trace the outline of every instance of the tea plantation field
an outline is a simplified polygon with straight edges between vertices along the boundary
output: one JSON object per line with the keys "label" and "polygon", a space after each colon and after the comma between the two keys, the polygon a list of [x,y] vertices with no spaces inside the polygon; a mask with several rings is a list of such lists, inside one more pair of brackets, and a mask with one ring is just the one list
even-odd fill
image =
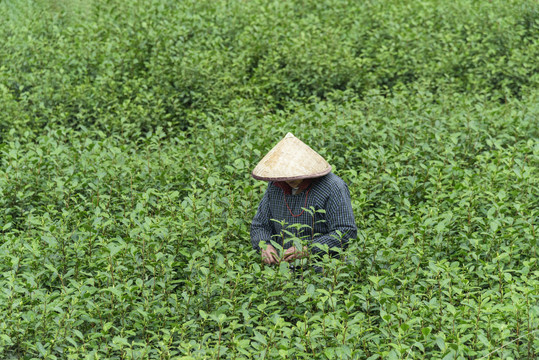
{"label": "tea plantation field", "polygon": [[[531,359],[539,359],[539,3],[534,0],[449,1],[375,0],[183,0],[6,0],[0,1],[0,256],[0,359]],[[255,164],[289,131],[323,155],[349,186],[359,234],[340,259],[323,258],[323,273],[315,273],[307,260],[295,274],[285,265],[265,266],[250,245],[249,227],[267,183],[250,178]]]}

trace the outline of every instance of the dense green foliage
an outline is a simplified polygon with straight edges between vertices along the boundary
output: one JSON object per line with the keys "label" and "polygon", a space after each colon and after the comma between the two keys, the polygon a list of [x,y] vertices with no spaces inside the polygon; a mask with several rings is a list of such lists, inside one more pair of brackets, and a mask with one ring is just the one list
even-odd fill
{"label": "dense green foliage", "polygon": [[[539,216],[539,6],[536,1],[298,1],[149,1],[0,1],[0,110],[0,359],[192,359],[239,358],[302,359],[533,359],[539,356],[539,272],[537,264],[537,224]],[[325,258],[323,274],[315,274],[308,263],[300,273],[291,273],[285,265],[264,267],[250,246],[249,225],[266,184],[252,179],[249,173],[262,155],[289,131],[320,152],[350,186],[359,234],[341,260]]]}
{"label": "dense green foliage", "polygon": [[107,1],[58,0],[52,1],[3,1],[0,14],[6,20],[0,30],[1,39],[0,104],[8,109],[10,122],[1,124],[4,129],[15,124],[40,130],[47,124],[94,127],[118,133],[131,125],[146,131],[160,124],[172,123],[176,129],[187,128],[189,121],[197,121],[200,114],[234,106],[234,101],[240,98],[267,112],[290,107],[290,100],[302,101],[312,96],[327,98],[336,90],[351,90],[362,97],[371,89],[390,91],[415,84],[433,93],[461,92],[486,95],[490,98],[504,100],[508,96],[520,98],[539,84],[539,11],[536,0],[482,2],[460,1],[363,1],[342,0],[310,1],[180,1],[169,0]]}

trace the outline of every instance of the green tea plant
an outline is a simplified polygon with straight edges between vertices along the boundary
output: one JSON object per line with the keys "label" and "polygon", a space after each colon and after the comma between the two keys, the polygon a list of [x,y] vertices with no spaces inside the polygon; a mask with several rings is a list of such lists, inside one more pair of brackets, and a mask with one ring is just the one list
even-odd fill
{"label": "green tea plant", "polygon": [[[453,109],[406,95],[388,98],[374,94],[364,103],[316,102],[279,117],[259,114],[261,121],[234,125],[235,112],[221,115],[179,138],[159,129],[132,143],[121,137],[103,137],[94,129],[84,133],[65,128],[48,129],[42,136],[31,133],[6,141],[2,149],[2,296],[2,355],[7,358],[103,358],[252,358],[400,358],[535,357],[537,340],[537,317],[536,198],[539,145],[535,139],[537,102],[497,105],[453,96]],[[349,185],[360,232],[341,259],[317,259],[321,274],[305,263],[299,273],[290,271],[287,265],[264,266],[250,247],[248,227],[265,185],[249,179],[249,171],[280,128],[303,132],[316,144],[322,135],[312,124],[329,118],[335,126],[326,128],[327,142],[317,144]],[[271,137],[258,137],[260,125]],[[483,112],[492,115],[482,123]]]}
{"label": "green tea plant", "polygon": [[[2,45],[0,49],[0,346],[1,359],[491,359],[536,359],[539,343],[539,275],[537,252],[539,173],[539,94],[537,90],[538,8],[534,1],[500,2],[356,2],[343,0],[274,2],[137,0],[129,2],[67,1],[0,2]],[[251,179],[250,172],[268,149],[289,130],[319,152],[348,184],[359,233],[340,256],[298,259],[296,272],[285,263],[265,266],[250,245],[249,226],[267,184]],[[282,224],[296,245],[310,244],[314,235],[296,238],[297,224]],[[305,208],[315,219],[316,209]]]}
{"label": "green tea plant", "polygon": [[158,126],[186,130],[200,121],[200,117],[218,113],[225,108],[234,108],[237,101],[244,101],[266,113],[290,109],[312,97],[327,99],[335,92],[347,91],[364,98],[372,90],[391,94],[416,86],[437,96],[456,93],[479,94],[504,103],[528,95],[538,84],[538,5],[534,0],[475,2],[355,1],[343,0],[271,2],[263,1],[203,1],[139,0],[126,3],[115,0],[110,2],[69,0],[23,2],[9,0],[0,4],[0,14],[5,21],[0,34],[4,40],[0,53],[2,68],[0,72],[0,103],[5,112],[0,131],[5,133],[14,128],[23,133],[29,129],[38,132],[49,123],[78,129],[94,127],[108,133],[112,132],[132,140]]}

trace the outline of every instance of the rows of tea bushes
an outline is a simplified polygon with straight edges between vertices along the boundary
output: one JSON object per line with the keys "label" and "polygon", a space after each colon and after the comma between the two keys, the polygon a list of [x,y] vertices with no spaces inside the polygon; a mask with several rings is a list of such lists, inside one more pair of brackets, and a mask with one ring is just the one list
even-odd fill
{"label": "rows of tea bushes", "polygon": [[[502,105],[462,96],[439,98],[430,93],[403,94],[388,98],[372,93],[366,100],[326,101],[300,105],[293,111],[268,116],[242,104],[215,117],[201,119],[202,127],[169,139],[164,128],[142,135],[136,143],[90,130],[83,132],[59,127],[8,141],[3,145],[0,187],[2,241],[0,246],[1,286],[0,354],[5,358],[186,358],[372,358],[406,359],[529,358],[537,357],[539,318],[539,287],[537,261],[537,230],[539,146],[537,120],[539,109],[537,97]],[[291,131],[318,149],[350,185],[359,233],[342,261],[324,259],[324,274],[314,274],[308,264],[297,277],[286,266],[264,267],[249,245],[249,224],[266,183],[251,180],[249,172],[260,157],[286,131]]]}
{"label": "rows of tea bushes", "polygon": [[[0,359],[536,359],[539,355],[539,280],[537,232],[539,213],[539,112],[538,70],[539,6],[535,1],[446,2],[436,1],[194,1],[141,0],[129,1],[0,1],[0,36],[0,207]],[[301,270],[292,273],[286,264],[265,267],[250,246],[249,225],[267,184],[250,178],[250,172],[263,155],[289,131],[321,153],[349,186],[359,234],[340,258],[315,260],[324,272],[313,272],[314,259],[297,263]]]}
{"label": "rows of tea bushes", "polygon": [[539,85],[539,6],[535,0],[503,1],[366,1],[338,0],[310,1],[209,1],[140,0],[128,1],[35,0],[31,1],[5,1],[0,4],[0,16],[4,19],[0,32],[1,39],[0,104],[8,121],[0,122],[0,132],[6,132],[13,125],[38,131],[48,124],[61,125],[79,130],[83,127],[96,127],[107,132],[121,133],[130,124],[146,131],[169,122],[177,129],[186,129],[200,114],[229,108],[237,98],[247,99],[256,106],[269,112],[290,107],[290,100],[303,101],[312,96],[327,98],[332,92],[349,90],[362,97],[372,89],[390,93],[401,87],[417,85],[433,93],[460,92],[485,95],[494,100],[507,101],[507,97],[520,98]]}

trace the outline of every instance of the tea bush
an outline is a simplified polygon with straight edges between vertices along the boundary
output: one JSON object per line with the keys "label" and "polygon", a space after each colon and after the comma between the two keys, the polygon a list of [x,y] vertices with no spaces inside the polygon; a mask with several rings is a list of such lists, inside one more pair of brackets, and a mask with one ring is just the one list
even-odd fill
{"label": "tea bush", "polygon": [[307,1],[218,1],[137,0],[127,3],[68,0],[22,2],[5,1],[0,7],[0,15],[6,20],[0,34],[4,40],[0,53],[2,60],[0,101],[10,121],[0,124],[4,132],[14,125],[39,130],[50,124],[76,128],[94,126],[104,131],[125,134],[127,123],[145,131],[170,122],[177,130],[184,130],[203,113],[219,111],[230,106],[238,98],[250,100],[255,106],[270,112],[290,107],[290,100],[302,102],[312,96],[326,98],[335,91],[349,90],[362,97],[372,89],[391,93],[403,86],[418,85],[435,94],[460,92],[486,95],[493,100],[506,101],[506,97],[520,98],[538,85],[539,11],[536,1],[445,2],[377,1],[358,2],[345,0]]}
{"label": "tea bush", "polygon": [[[535,359],[539,345],[539,270],[537,266],[537,234],[539,179],[539,99],[537,71],[539,8],[535,2],[357,2],[337,0],[272,2],[139,0],[130,2],[54,1],[0,2],[2,45],[0,49],[0,231],[0,357],[4,359],[172,359],[245,358],[296,359]],[[292,273],[286,265],[264,266],[249,244],[249,225],[267,184],[251,179],[250,172],[263,155],[289,130],[319,152],[349,185],[359,233],[341,258],[316,260],[324,272],[313,272],[313,261],[296,263],[302,270]]]}

